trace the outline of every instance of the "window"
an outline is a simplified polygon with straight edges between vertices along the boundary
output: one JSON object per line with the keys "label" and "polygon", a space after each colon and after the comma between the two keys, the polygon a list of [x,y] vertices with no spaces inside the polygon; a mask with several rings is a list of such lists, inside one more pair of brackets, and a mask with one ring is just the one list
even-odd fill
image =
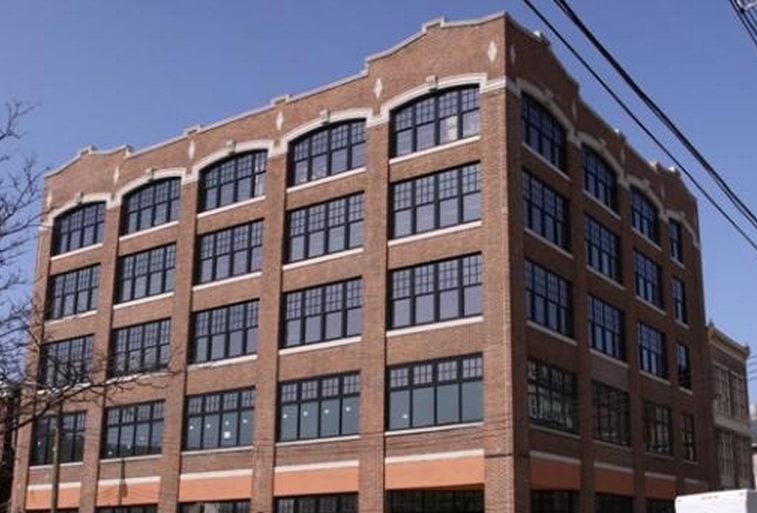
{"label": "window", "polygon": [[484,490],[408,490],[406,491],[393,491],[387,492],[387,512],[392,513],[425,513],[429,512],[440,513],[484,513]]}
{"label": "window", "polygon": [[283,347],[290,347],[316,343],[360,335],[362,319],[361,303],[362,299],[362,280],[358,279],[334,283],[286,293],[284,298],[285,310],[285,319]]}
{"label": "window", "polygon": [[531,491],[531,513],[573,513],[576,509],[576,492],[560,490]]}
{"label": "window", "polygon": [[673,500],[659,499],[646,499],[646,513],[675,513]]}
{"label": "window", "polygon": [[634,497],[608,494],[601,494],[597,493],[595,497],[595,513],[633,513],[633,498]]}
{"label": "window", "polygon": [[565,171],[566,167],[565,157],[566,131],[553,115],[543,106],[530,96],[523,94],[521,98],[521,135],[525,144],[552,164],[559,169]]}
{"label": "window", "polygon": [[[86,411],[67,413],[61,414],[60,451],[60,462],[65,463],[82,461],[85,441],[86,421]],[[49,415],[37,419],[34,424],[32,444],[32,465],[44,465],[53,463],[53,456],[56,415]]]}
{"label": "window", "polygon": [[50,282],[48,297],[48,307],[46,311],[48,319],[56,319],[97,309],[97,299],[99,282],[100,266],[94,265],[89,267],[82,268],[52,276]]}
{"label": "window", "polygon": [[125,457],[160,453],[162,446],[164,400],[150,402],[113,407],[105,409],[105,417],[106,421],[104,432],[105,439],[102,449],[102,458]]}
{"label": "window", "polygon": [[607,355],[621,360],[625,360],[624,317],[623,312],[606,302],[594,296],[589,295],[588,300],[588,330],[591,347]]}
{"label": "window", "polygon": [[620,238],[613,232],[598,222],[590,216],[586,214],[585,219],[585,232],[587,264],[593,269],[613,280],[619,283],[621,282],[621,262],[620,255],[621,251]]}
{"label": "window", "polygon": [[680,322],[686,324],[688,323],[688,319],[686,295],[685,285],[684,282],[676,278],[672,278],[672,295],[675,319]]}
{"label": "window", "polygon": [[244,275],[261,269],[263,236],[263,225],[262,220],[206,234],[200,235],[198,239],[198,261],[196,281],[202,283],[225,279],[234,276]]}
{"label": "window", "polygon": [[617,175],[600,155],[587,146],[582,146],[582,163],[584,174],[584,190],[590,195],[609,208],[614,211],[618,211],[617,198]]}
{"label": "window", "polygon": [[632,227],[649,240],[656,244],[659,244],[658,213],[657,209],[645,195],[636,189],[631,189],[631,201]]}
{"label": "window", "polygon": [[672,259],[680,263],[683,263],[683,232],[681,223],[673,220],[669,220],[668,229],[670,248],[670,255]]}
{"label": "window", "polygon": [[185,423],[184,449],[188,450],[209,449],[228,447],[247,446],[252,444],[254,428],[253,414],[255,407],[255,389],[244,389],[191,396],[187,397],[187,409]]}
{"label": "window", "polygon": [[191,363],[198,363],[219,360],[257,353],[259,320],[259,300],[250,301],[197,312],[193,315],[194,327],[190,344],[190,354],[189,358]]}
{"label": "window", "polygon": [[692,374],[690,358],[690,352],[689,347],[680,343],[676,343],[676,353],[678,376],[678,383],[680,387],[691,390],[692,386]]}
{"label": "window", "polygon": [[716,364],[713,367],[713,374],[715,390],[715,411],[723,415],[731,416],[732,412],[732,397],[730,383],[730,374],[728,369]]}
{"label": "window", "polygon": [[287,213],[287,247],[286,262],[293,262],[330,254],[361,246],[363,242],[363,221],[364,197],[362,192],[348,197],[341,198],[295,210]]}
{"label": "window", "polygon": [[296,185],[342,173],[348,170],[365,166],[365,120],[359,120],[331,125],[318,131],[310,133],[294,142],[291,147],[289,168],[288,185]]}
{"label": "window", "polygon": [[630,411],[629,394],[624,391],[599,382],[592,381],[592,400],[594,411],[594,439],[602,441],[626,446],[630,445]]}
{"label": "window", "polygon": [[99,243],[103,239],[105,215],[105,202],[86,204],[57,216],[54,221],[53,234],[53,255],[57,255]]}
{"label": "window", "polygon": [[696,461],[696,444],[695,439],[694,416],[686,414],[681,414],[681,435],[684,459],[691,461]]}
{"label": "window", "polygon": [[754,477],[752,467],[751,444],[751,437],[747,437],[739,436],[734,433],[735,462],[738,475],[738,481],[737,486],[741,488],[752,488]]}
{"label": "window", "polygon": [[658,377],[665,379],[668,377],[667,360],[667,348],[664,334],[648,325],[639,321],[637,325],[637,331],[639,351],[639,366],[641,370]]}
{"label": "window", "polygon": [[736,471],[735,462],[733,434],[729,431],[721,429],[716,429],[717,447],[718,467],[721,487],[735,487],[735,475]]}
{"label": "window", "polygon": [[96,508],[96,513],[157,513],[157,505],[139,505],[137,506],[129,506],[107,507],[100,507]]}
{"label": "window", "polygon": [[360,377],[358,373],[350,373],[282,383],[279,386],[279,441],[285,441],[335,437],[358,434],[359,430],[360,404]]}
{"label": "window", "polygon": [[636,295],[643,300],[656,306],[662,309],[663,301],[661,287],[661,270],[660,266],[638,251],[634,251],[634,267]]}
{"label": "window", "polygon": [[572,298],[571,283],[554,273],[527,259],[525,265],[525,285],[527,318],[535,323],[567,336],[572,336]]}
{"label": "window", "polygon": [[93,335],[85,336],[42,345],[40,350],[39,375],[39,382],[46,387],[54,387],[71,386],[78,383],[88,382],[91,378]]}
{"label": "window", "polygon": [[356,493],[350,494],[318,495],[276,498],[275,503],[275,513],[357,513],[358,509],[358,498]]}
{"label": "window", "polygon": [[736,418],[745,420],[749,418],[747,400],[747,394],[745,376],[739,373],[731,372],[732,397],[733,399],[732,403],[733,407],[732,415]]}
{"label": "window", "polygon": [[403,106],[393,112],[391,123],[392,156],[400,156],[475,135],[480,132],[479,92],[477,85],[462,88],[440,91]]}
{"label": "window", "polygon": [[116,283],[117,297],[116,303],[120,303],[138,299],[145,297],[172,291],[174,286],[175,244],[172,244],[121,257],[118,262]]}
{"label": "window", "polygon": [[528,381],[528,398],[529,416],[533,424],[569,432],[578,432],[577,392],[575,374],[557,367],[550,365],[538,360],[529,360],[527,369]]}
{"label": "window", "polygon": [[126,327],[114,330],[112,340],[109,372],[109,376],[120,376],[159,370],[167,367],[169,359],[171,328],[170,318],[156,321]]}
{"label": "window", "polygon": [[475,163],[391,184],[391,199],[392,217],[391,238],[398,238],[474,221],[481,219],[481,188],[480,163]]}
{"label": "window", "polygon": [[180,513],[248,513],[250,508],[250,500],[245,500],[243,501],[204,502],[190,503],[182,503],[180,506]]}
{"label": "window", "polygon": [[481,285],[482,281],[482,258],[480,254],[476,254],[392,271],[390,275],[390,294],[391,302],[389,312],[391,328],[419,325],[459,318],[480,315],[482,311]]}
{"label": "window", "polygon": [[267,155],[266,151],[255,151],[236,155],[221,162],[216,163],[205,169],[200,173],[199,194],[199,211],[206,211],[264,195],[266,165]]}
{"label": "window", "polygon": [[170,222],[178,219],[180,188],[180,178],[171,178],[153,182],[129,193],[124,199],[124,220],[122,228],[122,234],[129,234]]}
{"label": "window", "polygon": [[644,431],[645,449],[647,452],[659,454],[672,454],[672,436],[671,415],[670,408],[651,402],[645,400],[644,407]]}
{"label": "window", "polygon": [[388,411],[387,426],[389,430],[393,430],[473,422],[483,420],[483,359],[481,355],[468,355],[450,359],[420,362],[390,367],[388,371]]}
{"label": "window", "polygon": [[524,182],[523,189],[525,227],[565,250],[570,250],[569,211],[568,200],[546,184],[527,171],[524,171]]}

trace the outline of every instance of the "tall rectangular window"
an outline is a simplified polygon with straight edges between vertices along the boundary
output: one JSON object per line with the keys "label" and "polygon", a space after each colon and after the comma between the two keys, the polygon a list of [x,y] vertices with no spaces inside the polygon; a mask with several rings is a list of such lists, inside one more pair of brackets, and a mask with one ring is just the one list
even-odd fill
{"label": "tall rectangular window", "polygon": [[645,450],[651,453],[671,455],[673,450],[672,437],[671,413],[670,408],[649,401],[645,401],[644,406],[644,430]]}
{"label": "tall rectangular window", "polygon": [[681,414],[681,435],[684,459],[691,461],[696,461],[697,457],[696,446],[694,420],[694,416],[687,414]]}
{"label": "tall rectangular window", "polygon": [[122,234],[129,234],[170,222],[178,219],[178,212],[181,183],[180,178],[170,178],[150,183],[130,193],[124,197],[123,208],[124,217],[122,225]]}
{"label": "tall rectangular window", "polygon": [[282,347],[290,347],[311,344],[360,335],[362,320],[362,280],[358,279],[334,283],[285,293],[284,299],[285,313]]}
{"label": "tall rectangular window", "polygon": [[667,350],[665,337],[663,333],[642,322],[638,322],[637,327],[639,362],[639,366],[641,370],[653,375],[664,379],[668,379],[667,356]]}
{"label": "tall rectangular window", "polygon": [[278,441],[286,441],[334,437],[358,434],[359,430],[360,404],[360,374],[350,373],[280,383],[278,406],[279,410]]}
{"label": "tall rectangular window", "polygon": [[568,251],[570,250],[569,209],[569,204],[567,199],[556,191],[527,171],[524,171],[523,177],[524,221],[527,228],[556,245]]}
{"label": "tall rectangular window", "polygon": [[102,458],[126,457],[153,454],[160,454],[162,447],[162,439],[164,423],[164,400],[110,407],[105,410],[104,442],[102,446]]}
{"label": "tall rectangular window", "polygon": [[176,245],[170,244],[164,246],[120,257],[118,261],[116,281],[116,303],[121,303],[167,292],[172,291],[174,286],[174,276]]}
{"label": "tall rectangular window", "polygon": [[100,265],[98,264],[55,275],[50,277],[46,314],[47,319],[56,319],[97,309],[97,299],[99,283]]}
{"label": "tall rectangular window", "polygon": [[188,450],[211,449],[252,445],[254,429],[255,389],[244,389],[239,390],[226,391],[190,396],[186,400],[186,410],[184,428],[184,440],[183,449]]}
{"label": "tall rectangular window", "polygon": [[531,513],[574,513],[577,509],[577,493],[573,491],[563,490],[540,490],[531,492]]}
{"label": "tall rectangular window", "polygon": [[566,336],[572,336],[573,332],[572,319],[572,288],[571,283],[560,276],[529,260],[525,261],[525,279],[526,313],[529,320]]}
{"label": "tall rectangular window", "polygon": [[732,398],[733,409],[732,413],[735,418],[744,420],[749,418],[748,410],[746,381],[744,375],[736,372],[731,372]]}
{"label": "tall rectangular window", "polygon": [[193,329],[190,341],[190,354],[189,359],[191,363],[198,363],[219,360],[257,353],[259,330],[259,300],[250,301],[197,312],[193,314]]}
{"label": "tall rectangular window", "polygon": [[578,432],[577,390],[575,374],[571,372],[538,360],[529,360],[527,369],[528,383],[528,398],[529,416],[533,424],[563,431]]}
{"label": "tall rectangular window", "polygon": [[680,387],[691,390],[692,386],[692,373],[689,347],[680,343],[676,343],[676,355],[678,375],[678,383]]}
{"label": "tall rectangular window", "polygon": [[676,278],[672,278],[672,296],[675,319],[680,322],[686,324],[688,323],[688,312],[686,296],[686,291],[684,282]]}
{"label": "tall rectangular window", "polygon": [[358,495],[355,493],[347,493],[345,494],[313,495],[307,496],[281,497],[275,499],[275,513],[358,513]]}
{"label": "tall rectangular window", "polygon": [[387,429],[394,430],[480,421],[483,417],[483,359],[481,355],[468,355],[444,360],[417,362],[411,364],[394,366],[388,369],[388,404]]}
{"label": "tall rectangular window", "polygon": [[590,295],[588,299],[588,330],[591,347],[607,355],[621,360],[625,360],[624,317],[623,312],[601,299]]}
{"label": "tall rectangular window", "polygon": [[592,400],[594,412],[594,439],[625,446],[630,445],[630,411],[629,394],[624,391],[593,380],[592,385]]}
{"label": "tall rectangular window", "polygon": [[593,269],[613,280],[619,283],[621,282],[621,253],[620,238],[613,232],[587,214],[585,217],[585,235],[587,258],[587,264]]}
{"label": "tall rectangular window", "polygon": [[363,240],[364,196],[362,192],[350,196],[336,199],[287,212],[287,246],[286,261],[290,263],[335,253],[362,246]]}
{"label": "tall rectangular window", "polygon": [[68,386],[89,381],[91,377],[92,361],[93,335],[86,336],[45,344],[40,347],[39,376],[39,382],[46,387],[57,387]]}
{"label": "tall rectangular window", "polygon": [[105,202],[86,204],[57,216],[54,221],[53,234],[53,256],[96,244],[102,241],[104,231],[105,211]]}
{"label": "tall rectangular window", "polygon": [[524,94],[521,97],[521,135],[524,143],[556,167],[564,172],[566,168],[566,131],[554,116],[543,106],[533,98]]}
{"label": "tall rectangular window", "polygon": [[683,233],[682,224],[671,219],[668,223],[668,229],[670,248],[670,255],[672,259],[680,263],[683,263]]}
{"label": "tall rectangular window", "polygon": [[235,155],[218,163],[213,164],[200,172],[199,189],[199,211],[207,211],[263,195],[265,190],[265,179],[267,156],[267,151],[253,151]]}
{"label": "tall rectangular window", "polygon": [[481,187],[480,164],[475,163],[391,184],[391,238],[397,238],[475,221],[481,219]]}
{"label": "tall rectangular window", "polygon": [[398,328],[444,321],[453,319],[480,315],[482,311],[482,258],[480,253],[391,271],[390,278],[390,302],[389,315],[391,328]]}
{"label": "tall rectangular window", "polygon": [[590,195],[609,208],[614,211],[618,211],[617,198],[617,175],[610,167],[602,157],[589,147],[583,145],[582,150],[582,165],[584,173],[584,190]]}
{"label": "tall rectangular window", "polygon": [[[81,412],[65,413],[61,415],[61,426],[59,451],[61,463],[75,462],[82,461],[85,441],[86,421],[86,411]],[[32,446],[31,465],[45,465],[53,463],[53,457],[56,415],[48,415],[37,419],[34,424],[32,440]]]}
{"label": "tall rectangular window", "polygon": [[290,145],[289,162],[288,185],[296,185],[339,174],[365,165],[365,132],[366,124],[365,120],[358,120],[329,125],[324,128],[309,133],[298,139]]}
{"label": "tall rectangular window", "polygon": [[627,496],[599,493],[598,493],[595,496],[595,513],[633,513],[633,497]]}
{"label": "tall rectangular window", "polygon": [[658,211],[649,198],[646,197],[643,193],[636,189],[631,189],[631,212],[632,216],[631,221],[632,227],[643,236],[654,243],[659,245],[659,230]]}
{"label": "tall rectangular window", "polygon": [[733,433],[723,429],[717,429],[716,434],[717,450],[718,466],[720,482],[720,487],[730,488],[735,486],[736,469],[735,462]]}
{"label": "tall rectangular window", "polygon": [[250,273],[261,270],[263,235],[263,221],[253,222],[198,236],[198,260],[196,282],[201,283],[206,283]]}
{"label": "tall rectangular window", "polygon": [[751,440],[750,436],[739,436],[734,433],[734,442],[735,462],[738,478],[737,486],[740,488],[752,488],[754,480],[752,461]]}
{"label": "tall rectangular window", "polygon": [[640,252],[634,250],[634,263],[635,285],[636,295],[643,300],[656,306],[662,309],[663,305],[662,289],[661,285],[662,281],[662,272],[660,266]]}
{"label": "tall rectangular window", "polygon": [[170,318],[116,329],[113,333],[109,363],[109,376],[117,376],[156,371],[167,367],[170,354],[170,345],[171,323]]}
{"label": "tall rectangular window", "polygon": [[179,513],[249,513],[250,509],[250,500],[239,500],[237,501],[205,502],[187,503],[180,503]]}
{"label": "tall rectangular window", "polygon": [[717,364],[713,364],[713,371],[714,391],[715,395],[714,400],[715,411],[721,415],[731,416],[733,410],[732,403],[733,405],[730,381],[730,373],[728,369]]}

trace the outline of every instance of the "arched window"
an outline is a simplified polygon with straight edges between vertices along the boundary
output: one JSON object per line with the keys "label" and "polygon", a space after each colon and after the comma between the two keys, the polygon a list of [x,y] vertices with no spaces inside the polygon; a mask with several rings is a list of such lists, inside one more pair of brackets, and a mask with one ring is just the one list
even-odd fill
{"label": "arched window", "polygon": [[124,221],[122,227],[122,234],[130,234],[176,220],[178,216],[178,212],[180,189],[180,178],[169,178],[152,182],[126,195],[124,201]]}
{"label": "arched window", "polygon": [[617,175],[607,163],[597,152],[586,146],[582,147],[582,163],[584,174],[584,189],[587,193],[612,210],[617,212]]}
{"label": "arched window", "polygon": [[549,111],[532,97],[524,94],[521,99],[521,129],[522,139],[524,143],[560,170],[566,171],[565,152],[566,133],[565,129]]}
{"label": "arched window", "polygon": [[319,179],[361,167],[365,165],[365,120],[346,122],[334,125],[309,133],[295,141],[291,146],[289,161],[289,170],[288,181],[289,185],[296,185]]}
{"label": "arched window", "polygon": [[480,132],[479,91],[478,86],[468,86],[462,88],[448,89],[433,93],[408,104],[403,105],[392,113],[391,132],[391,156],[400,156],[475,135]]}
{"label": "arched window", "polygon": [[54,219],[53,238],[53,255],[57,255],[102,242],[105,213],[105,202],[98,202],[81,205],[58,216]]}
{"label": "arched window", "polygon": [[260,196],[264,194],[267,151],[261,150],[238,154],[222,161],[213,164],[202,171],[200,177],[200,192],[199,211],[206,211]]}

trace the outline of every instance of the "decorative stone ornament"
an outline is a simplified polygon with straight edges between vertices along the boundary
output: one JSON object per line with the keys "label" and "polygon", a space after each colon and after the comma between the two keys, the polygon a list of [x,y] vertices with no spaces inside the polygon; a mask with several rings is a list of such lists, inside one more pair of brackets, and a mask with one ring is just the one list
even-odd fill
{"label": "decorative stone ornament", "polygon": [[487,51],[487,55],[489,59],[490,63],[494,63],[495,60],[497,56],[498,50],[497,46],[494,41],[490,41]]}
{"label": "decorative stone ornament", "polygon": [[383,84],[380,78],[377,78],[374,85],[373,91],[376,98],[377,99],[379,99],[383,90]]}
{"label": "decorative stone ornament", "polygon": [[284,116],[282,111],[279,111],[276,117],[275,122],[276,127],[277,131],[281,131],[283,124],[284,120]]}

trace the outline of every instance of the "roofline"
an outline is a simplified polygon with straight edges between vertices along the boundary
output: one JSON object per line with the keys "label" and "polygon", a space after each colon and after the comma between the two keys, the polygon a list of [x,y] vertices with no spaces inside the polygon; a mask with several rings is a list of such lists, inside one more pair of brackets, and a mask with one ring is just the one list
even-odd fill
{"label": "roofline", "polygon": [[707,325],[708,342],[736,356],[745,360],[749,357],[750,349],[748,345],[743,345],[730,337],[716,327],[711,320]]}

